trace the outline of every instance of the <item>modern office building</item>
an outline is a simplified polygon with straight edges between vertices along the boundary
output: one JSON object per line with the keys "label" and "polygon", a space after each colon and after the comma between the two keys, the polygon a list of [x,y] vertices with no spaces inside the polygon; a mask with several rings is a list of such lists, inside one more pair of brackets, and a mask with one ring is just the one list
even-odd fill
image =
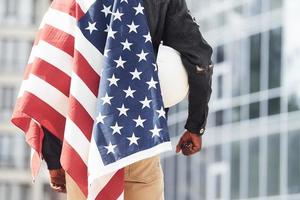
{"label": "modern office building", "polygon": [[12,126],[9,121],[22,78],[31,48],[35,33],[42,17],[48,5],[49,1],[45,0],[0,0],[0,90],[0,200],[56,200],[60,197],[52,192],[47,184],[48,179],[44,170],[38,180],[33,187],[29,166],[29,162],[30,152],[28,146],[24,143],[24,138],[20,131]]}
{"label": "modern office building", "polygon": [[[297,24],[300,18],[300,2],[296,0],[193,0],[187,0],[191,11],[197,21],[203,34],[214,49],[214,59],[215,64],[213,80],[213,92],[211,100],[207,131],[203,137],[204,148],[201,153],[190,158],[169,153],[165,155],[164,164],[166,195],[166,200],[213,200],[217,199],[270,200],[296,200],[300,199],[300,59],[300,45],[299,38],[300,28]],[[186,101],[172,109],[172,114],[169,121],[171,134],[178,136],[183,132],[183,128],[186,118]],[[179,138],[174,137],[173,141],[175,145]]]}
{"label": "modern office building", "polygon": [[[197,21],[204,36],[213,47],[215,66],[213,80],[213,92],[211,100],[207,131],[203,137],[203,151],[192,157],[185,157],[171,152],[164,155],[163,164],[165,179],[166,200],[227,200],[231,199],[256,200],[300,200],[300,48],[300,29],[296,22],[300,17],[300,0],[186,0],[191,11]],[[48,0],[0,0],[0,190],[0,200],[55,200],[61,198],[50,191],[45,170],[33,187],[29,171],[29,150],[20,131],[10,125],[9,120],[31,47],[35,32],[41,18],[48,5]],[[170,130],[174,146],[183,130],[187,114],[187,100],[171,109],[169,118]]]}

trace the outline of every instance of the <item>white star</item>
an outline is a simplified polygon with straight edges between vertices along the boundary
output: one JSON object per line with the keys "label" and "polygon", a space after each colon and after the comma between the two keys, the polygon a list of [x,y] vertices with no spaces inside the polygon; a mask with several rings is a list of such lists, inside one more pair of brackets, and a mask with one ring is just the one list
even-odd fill
{"label": "white star", "polygon": [[111,9],[111,6],[105,7],[107,6],[103,5],[103,9],[100,11],[102,12],[106,15],[104,16],[107,17],[107,15],[112,13],[110,9]]}
{"label": "white star", "polygon": [[91,35],[94,30],[98,30],[96,27],[96,22],[92,23],[88,22],[89,26],[88,24],[88,27],[85,28],[85,30],[89,30],[89,31]]}
{"label": "white star", "polygon": [[116,108],[120,111],[119,116],[125,115],[126,117],[127,115],[127,111],[131,110],[127,108],[124,106],[124,103],[121,108]]}
{"label": "white star", "polygon": [[137,33],[137,29],[139,26],[140,25],[135,25],[133,21],[132,21],[131,25],[126,25],[130,28],[129,33],[133,32]]}
{"label": "white star", "polygon": [[160,131],[163,129],[157,129],[159,128],[155,125],[154,129],[153,129],[149,131],[152,132],[152,138],[154,138],[156,136],[160,137]]}
{"label": "white star", "polygon": [[108,81],[110,82],[109,86],[116,85],[114,86],[118,86],[117,82],[121,79],[116,78],[114,74],[113,74],[112,78],[109,78]]}
{"label": "white star", "polygon": [[121,2],[119,3],[126,2],[128,5],[128,0],[121,0]]}
{"label": "white star", "polygon": [[130,86],[129,85],[128,90],[122,90],[126,93],[126,97],[125,98],[129,97],[129,96],[133,98],[134,98],[133,94],[137,91],[136,90],[132,90]]}
{"label": "white star", "polygon": [[150,53],[146,53],[142,50],[140,54],[137,54],[137,55],[139,58],[139,62],[143,60],[147,61],[146,60],[146,56]]}
{"label": "white star", "polygon": [[118,145],[112,145],[111,141],[108,146],[104,146],[108,151],[107,150],[107,154],[112,153],[114,154],[115,152],[114,153],[114,148],[118,147],[116,146]]}
{"label": "white star", "polygon": [[152,64],[154,67],[154,71],[157,71],[157,64],[153,63]]}
{"label": "white star", "polygon": [[107,116],[102,116],[100,112],[96,119],[96,122],[99,123],[104,124],[104,120],[106,117]]}
{"label": "white star", "polygon": [[106,103],[110,105],[111,105],[111,99],[114,97],[109,97],[107,93],[106,94],[105,96],[100,99],[103,100],[103,105],[107,104]]}
{"label": "white star", "polygon": [[143,35],[143,37],[145,38],[145,42],[146,44],[149,40],[150,44],[152,40],[151,41],[151,36],[149,31],[147,35]]}
{"label": "white star", "polygon": [[117,10],[114,14],[113,12],[114,20],[118,19],[118,20],[122,21],[121,16],[125,15],[123,14],[125,13],[120,13],[118,8]]}
{"label": "white star", "polygon": [[146,96],[144,101],[140,101],[140,103],[144,104],[143,105],[142,109],[146,107],[150,108],[150,104],[152,101],[153,100],[148,100],[148,99]]}
{"label": "white star", "polygon": [[110,49],[105,49],[104,52],[104,56],[107,57],[108,57],[108,52],[110,52]]}
{"label": "white star", "polygon": [[110,27],[107,23],[106,26],[106,30],[105,28],[104,32],[109,32]]}
{"label": "white star", "polygon": [[125,42],[121,42],[121,43],[123,46],[123,50],[128,49],[130,51],[131,51],[130,46],[134,43],[129,43],[127,39],[126,40]]}
{"label": "white star", "polygon": [[130,142],[129,146],[133,145],[134,144],[138,145],[138,142],[137,142],[140,138],[135,136],[134,132],[131,137],[127,137],[127,138]]}
{"label": "white star", "polygon": [[117,32],[118,31],[113,31],[111,27],[110,26],[108,32],[107,37],[109,38],[110,37],[114,39],[115,39],[115,36],[114,36]]}
{"label": "white star", "polygon": [[133,78],[132,76],[132,80],[137,79],[141,80],[140,77],[140,76],[142,73],[143,72],[139,72],[136,68],[134,72],[130,72],[131,75],[132,73]]}
{"label": "white star", "polygon": [[156,85],[158,82],[153,80],[153,76],[150,81],[146,82],[149,86],[148,90],[149,89],[154,88],[156,89]]}
{"label": "white star", "polygon": [[137,119],[134,119],[134,120],[136,123],[136,127],[139,127],[140,126],[144,128],[144,127],[143,123],[147,120],[146,119],[142,119],[140,115]]}
{"label": "white star", "polygon": [[139,5],[136,7],[132,7],[136,10],[136,14],[134,15],[138,15],[139,13],[144,14],[143,12],[144,8],[139,2]]}
{"label": "white star", "polygon": [[124,69],[124,64],[127,62],[123,60],[122,59],[121,55],[118,60],[114,60],[114,62],[118,63],[117,64],[116,68],[120,67]]}
{"label": "white star", "polygon": [[165,114],[166,114],[164,109],[162,106],[160,110],[156,110],[156,111],[159,115],[158,118],[160,118],[161,117],[166,118]]}
{"label": "white star", "polygon": [[121,135],[121,130],[123,127],[118,125],[117,121],[115,125],[116,126],[110,126],[113,130],[113,134],[112,132],[113,135],[117,133]]}

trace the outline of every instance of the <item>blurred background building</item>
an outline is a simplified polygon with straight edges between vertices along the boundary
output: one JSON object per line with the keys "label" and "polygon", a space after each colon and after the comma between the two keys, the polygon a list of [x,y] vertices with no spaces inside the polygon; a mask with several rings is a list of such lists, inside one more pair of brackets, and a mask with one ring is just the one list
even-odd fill
{"label": "blurred background building", "polygon": [[[269,200],[300,200],[300,55],[300,28],[297,24],[300,18],[300,0],[186,0],[191,12],[197,21],[204,36],[214,49],[214,61],[213,92],[210,104],[210,112],[206,132],[203,138],[204,146],[201,153],[189,158],[175,155],[171,152],[163,155],[163,165],[165,176],[166,200],[213,200],[218,199]],[[50,191],[46,174],[44,169],[36,184],[32,186],[29,168],[29,151],[19,130],[11,126],[9,121],[22,76],[39,22],[48,5],[49,0],[0,0],[0,190],[0,200],[53,200],[62,198]],[[174,146],[183,130],[187,114],[187,102],[185,101],[171,109],[169,119],[170,130]]]}

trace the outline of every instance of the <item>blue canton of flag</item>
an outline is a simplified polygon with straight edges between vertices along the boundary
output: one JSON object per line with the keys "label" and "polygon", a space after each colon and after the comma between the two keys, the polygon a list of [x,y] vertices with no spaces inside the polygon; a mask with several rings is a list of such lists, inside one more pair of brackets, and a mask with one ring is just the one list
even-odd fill
{"label": "blue canton of flag", "polygon": [[98,103],[98,114],[93,132],[93,138],[100,154],[103,165],[109,165],[121,160],[124,166],[131,163],[157,154],[170,149],[170,141],[168,133],[166,114],[164,109],[155,61],[155,56],[152,44],[151,37],[146,18],[142,0],[104,0],[98,1],[90,8],[91,12],[80,20],[78,25],[85,36],[104,56],[104,61],[99,90]]}

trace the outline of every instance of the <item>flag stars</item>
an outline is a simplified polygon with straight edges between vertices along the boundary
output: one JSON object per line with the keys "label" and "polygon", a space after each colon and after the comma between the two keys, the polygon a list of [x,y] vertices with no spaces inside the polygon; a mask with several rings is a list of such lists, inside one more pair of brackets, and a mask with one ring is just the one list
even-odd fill
{"label": "flag stars", "polygon": [[103,105],[107,104],[111,105],[111,99],[113,99],[113,97],[109,97],[107,93],[106,94],[106,95],[100,99],[103,101]]}
{"label": "flag stars", "polygon": [[108,57],[108,53],[110,52],[110,49],[105,49],[104,52],[104,57]]}
{"label": "flag stars", "polygon": [[153,76],[150,81],[146,82],[148,85],[149,86],[148,89],[155,88],[153,89],[158,89],[156,88],[156,84],[158,84],[158,82],[156,81],[154,81]]}
{"label": "flag stars", "polygon": [[136,68],[135,71],[129,73],[132,75],[132,80],[136,79],[141,80],[140,76],[142,73],[143,72],[139,72]]}
{"label": "flag stars", "polygon": [[117,10],[114,14],[113,12],[114,20],[118,20],[117,19],[120,21],[122,21],[121,17],[125,14],[124,13],[120,13],[118,8]]}
{"label": "flag stars", "polygon": [[119,109],[120,114],[119,112],[119,116],[126,115],[124,116],[128,116],[127,113],[130,109],[125,107],[124,104],[123,104],[121,108],[117,108],[118,111]]}
{"label": "flag stars", "polygon": [[103,9],[100,11],[103,12],[105,15],[106,18],[109,14],[113,13],[111,11],[111,6],[105,7],[107,6],[103,5]]}
{"label": "flag stars", "polygon": [[136,91],[137,90],[132,90],[130,86],[129,86],[127,90],[122,90],[126,93],[126,97],[124,98],[130,97],[134,98],[134,95],[133,95]]}
{"label": "flag stars", "polygon": [[118,145],[112,145],[111,141],[108,146],[104,146],[104,147],[107,151],[107,154],[113,153],[114,154],[115,153],[114,150],[117,146]]}
{"label": "flag stars", "polygon": [[108,31],[107,36],[108,38],[112,37],[111,38],[115,39],[115,35],[117,32],[118,31],[113,31],[111,27],[108,27]]}
{"label": "flag stars", "polygon": [[118,63],[117,64],[116,68],[119,68],[120,67],[124,69],[124,65],[126,62],[127,61],[123,60],[121,56],[120,56],[118,60],[114,60],[114,62]]}
{"label": "flag stars", "polygon": [[136,127],[140,127],[139,126],[143,128],[144,128],[144,124],[143,124],[146,120],[147,119],[142,119],[141,116],[138,116],[138,118],[133,120],[136,122]]}
{"label": "flag stars", "polygon": [[149,40],[150,44],[152,41],[151,36],[149,31],[147,35],[143,35],[143,37],[145,38],[145,42],[146,44]]}
{"label": "flag stars", "polygon": [[160,137],[160,131],[163,129],[160,129],[155,125],[154,129],[150,130],[151,133],[152,131],[152,138],[154,138],[156,136]]}
{"label": "flag stars", "polygon": [[126,25],[128,26],[130,30],[129,29],[129,33],[133,32],[137,33],[137,29],[139,26],[140,25],[135,25],[133,21],[132,22],[130,25]]}
{"label": "flag stars", "polygon": [[134,145],[132,144],[138,145],[138,141],[140,138],[141,137],[136,137],[134,133],[133,133],[131,137],[127,137],[127,138],[130,142],[129,146]]}
{"label": "flag stars", "polygon": [[146,56],[150,53],[146,53],[142,50],[140,54],[136,54],[139,58],[139,62],[143,60],[147,61]]}
{"label": "flag stars", "polygon": [[108,81],[110,82],[109,86],[110,86],[114,85],[118,87],[118,86],[117,82],[121,79],[116,78],[114,74],[113,73],[112,78],[109,78]]}
{"label": "flag stars", "polygon": [[113,135],[117,133],[120,135],[121,135],[121,129],[123,129],[123,127],[118,125],[117,121],[116,124],[114,126],[110,126],[111,128],[112,130],[113,128],[113,134],[112,132]]}
{"label": "flag stars", "polygon": [[88,23],[88,27],[85,28],[85,30],[89,30],[90,34],[94,33],[92,32],[99,29],[96,28],[96,22],[93,23],[89,22]]}
{"label": "flag stars", "polygon": [[153,100],[149,100],[146,96],[144,101],[141,101],[139,102],[143,104],[142,109],[146,108],[146,107],[150,108],[150,104],[152,101]]}
{"label": "flag stars", "polygon": [[99,123],[104,124],[104,120],[106,117],[107,116],[103,116],[100,112],[96,119],[96,122]]}
{"label": "flag stars", "polygon": [[166,114],[164,109],[162,106],[160,110],[156,110],[156,111],[159,115],[158,118],[162,117],[165,118],[166,118]]}
{"label": "flag stars", "polygon": [[120,3],[124,2],[128,4],[128,0],[121,0],[122,1]]}
{"label": "flag stars", "polygon": [[157,71],[158,69],[157,64],[153,63],[152,64],[154,67],[154,71]]}
{"label": "flag stars", "polygon": [[129,43],[127,39],[126,38],[125,42],[121,42],[121,43],[123,46],[123,50],[128,49],[130,52],[131,50],[130,46],[134,43]]}
{"label": "flag stars", "polygon": [[140,13],[141,14],[145,14],[143,12],[144,8],[141,4],[140,2],[137,7],[133,7],[136,11],[135,15],[138,15]]}

